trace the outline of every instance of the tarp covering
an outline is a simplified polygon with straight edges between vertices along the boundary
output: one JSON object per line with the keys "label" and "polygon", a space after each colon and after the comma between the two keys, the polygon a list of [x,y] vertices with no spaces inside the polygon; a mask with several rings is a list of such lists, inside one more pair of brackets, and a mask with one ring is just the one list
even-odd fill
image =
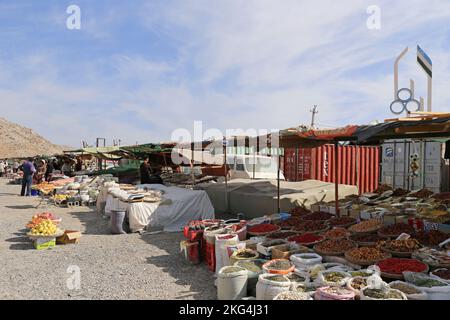
{"label": "tarp covering", "polygon": [[147,226],[158,227],[163,227],[165,232],[177,232],[182,230],[189,221],[193,220],[214,219],[214,209],[209,198],[205,191],[197,190],[191,190],[175,187],[167,187],[163,185],[151,184],[137,185],[137,187],[142,188],[155,189],[164,191],[163,197],[165,201],[158,203],[138,202],[140,203],[129,203],[123,202],[109,195],[106,200],[105,212],[107,213],[113,210],[126,210],[128,215],[131,230],[135,232],[143,229]]}
{"label": "tarp covering", "polygon": [[[252,218],[274,213],[278,211],[277,196],[277,184],[276,180],[259,180],[238,179],[228,182],[228,207],[226,203],[225,183],[211,184],[200,184],[195,187],[206,191],[213,204],[214,208],[216,212],[224,212],[228,209],[232,214],[242,213],[247,217]],[[329,183],[316,180],[309,180],[300,182],[292,182],[280,181],[280,198],[281,210],[285,212],[296,206],[303,204],[308,208],[313,204],[322,201],[330,201],[334,200],[335,194],[335,187],[334,183]],[[350,194],[358,194],[357,186],[339,185],[339,200]]]}

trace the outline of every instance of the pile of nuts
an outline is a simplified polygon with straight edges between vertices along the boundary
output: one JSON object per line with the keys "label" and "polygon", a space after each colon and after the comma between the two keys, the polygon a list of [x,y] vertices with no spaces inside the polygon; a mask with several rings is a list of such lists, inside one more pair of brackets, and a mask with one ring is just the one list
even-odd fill
{"label": "pile of nuts", "polygon": [[332,226],[341,226],[350,224],[356,222],[356,219],[351,217],[336,217],[334,218],[333,218],[329,221],[329,225]]}
{"label": "pile of nuts", "polygon": [[344,253],[344,252],[353,248],[356,246],[352,241],[345,239],[330,239],[315,245],[314,249],[316,249],[320,251],[320,252],[329,253]]}
{"label": "pile of nuts", "polygon": [[353,232],[372,232],[377,230],[381,227],[382,223],[379,219],[371,219],[369,220],[363,221],[357,224],[350,226],[348,229]]}
{"label": "pile of nuts", "polygon": [[346,255],[355,260],[364,261],[375,261],[380,260],[386,258],[386,254],[384,253],[380,250],[376,248],[372,247],[358,247],[360,248],[355,248],[350,250],[346,252]]}
{"label": "pile of nuts", "polygon": [[377,248],[383,249],[387,249],[396,252],[412,252],[420,248],[420,246],[419,242],[415,239],[413,239],[409,238],[409,239],[402,240],[380,241],[377,244]]}
{"label": "pile of nuts", "polygon": [[440,231],[436,230],[431,230],[429,231],[416,233],[414,236],[420,243],[429,246],[436,246],[440,244],[442,242],[449,238],[449,235]]}
{"label": "pile of nuts", "polygon": [[324,236],[330,239],[344,238],[350,235],[349,231],[344,228],[335,228],[328,231],[323,234]]}
{"label": "pile of nuts", "polygon": [[414,228],[411,226],[407,224],[401,223],[397,223],[392,225],[386,226],[384,227],[379,230],[379,233],[383,235],[387,235],[391,236],[396,237],[403,233],[411,234],[414,233]]}
{"label": "pile of nuts", "polygon": [[327,225],[322,221],[303,221],[294,227],[293,230],[297,231],[306,232],[315,232],[323,230],[327,228]]}
{"label": "pile of nuts", "polygon": [[305,220],[322,221],[331,219],[333,216],[332,214],[325,212],[314,212],[303,217],[304,221]]}

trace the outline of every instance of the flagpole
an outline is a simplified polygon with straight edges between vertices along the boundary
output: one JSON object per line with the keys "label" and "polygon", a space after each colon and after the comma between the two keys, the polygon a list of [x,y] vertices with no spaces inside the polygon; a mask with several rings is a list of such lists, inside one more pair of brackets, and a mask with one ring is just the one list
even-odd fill
{"label": "flagpole", "polygon": [[427,110],[428,112],[432,112],[432,79],[429,75],[428,77],[428,86],[427,103]]}

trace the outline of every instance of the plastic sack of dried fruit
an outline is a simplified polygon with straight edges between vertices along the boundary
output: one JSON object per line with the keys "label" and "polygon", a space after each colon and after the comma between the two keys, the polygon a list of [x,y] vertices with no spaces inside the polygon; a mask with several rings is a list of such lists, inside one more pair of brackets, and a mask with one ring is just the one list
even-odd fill
{"label": "plastic sack of dried fruit", "polygon": [[327,270],[325,271],[320,271],[315,281],[315,284],[319,286],[344,286],[351,277],[352,276],[348,273],[344,271],[336,270]]}
{"label": "plastic sack of dried fruit", "polygon": [[405,294],[409,301],[410,300],[427,300],[429,295],[425,292],[406,282],[400,281],[393,281],[389,283],[389,285],[392,289],[396,289],[401,291]]}
{"label": "plastic sack of dried fruit", "polygon": [[405,281],[411,284],[418,289],[423,291],[428,294],[428,300],[450,300],[450,285],[445,282],[431,277],[427,275],[422,273],[412,272],[403,272],[403,274]]}
{"label": "plastic sack of dried fruit", "polygon": [[388,284],[383,281],[379,275],[375,274],[367,278],[366,283],[367,281],[367,286],[360,289],[360,299],[363,300],[407,300],[406,295],[402,292],[398,290],[390,288]]}

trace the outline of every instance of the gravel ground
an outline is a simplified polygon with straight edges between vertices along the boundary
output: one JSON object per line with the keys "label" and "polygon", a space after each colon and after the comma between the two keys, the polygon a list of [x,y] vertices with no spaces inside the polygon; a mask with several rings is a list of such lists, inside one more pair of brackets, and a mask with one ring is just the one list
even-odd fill
{"label": "gravel ground", "polygon": [[[20,187],[16,185],[7,185],[5,179],[0,178],[0,270],[0,299],[170,299],[216,299],[213,274],[204,265],[196,266],[189,265],[179,256],[179,243],[183,238],[182,233],[162,233],[154,235],[127,234],[123,235],[110,235],[108,222],[93,210],[86,207],[80,207],[73,209],[52,207],[36,207],[40,200],[36,197],[19,197]],[[82,237],[79,244],[65,245],[58,245],[54,248],[46,250],[35,250],[31,242],[25,235],[24,225],[29,221],[32,215],[44,211],[49,211],[62,218],[62,229],[82,230]],[[69,289],[67,283],[74,274],[67,271],[70,266],[79,266],[81,289]]]}

